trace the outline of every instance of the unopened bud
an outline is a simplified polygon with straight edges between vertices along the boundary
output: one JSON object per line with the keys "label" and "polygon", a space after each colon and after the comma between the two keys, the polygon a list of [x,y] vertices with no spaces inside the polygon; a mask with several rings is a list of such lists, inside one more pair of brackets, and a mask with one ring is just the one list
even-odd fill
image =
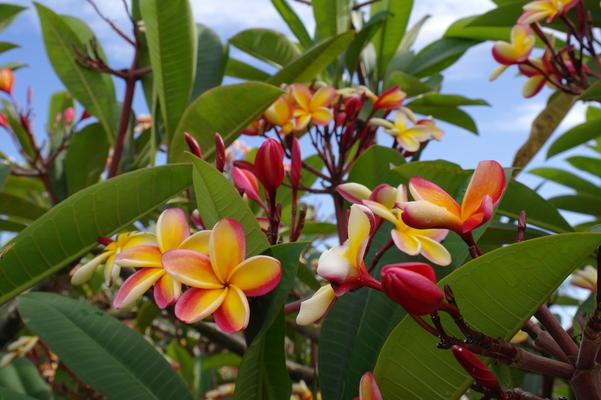
{"label": "unopened bud", "polygon": [[279,186],[282,184],[285,174],[283,162],[284,156],[284,152],[279,142],[270,138],[265,141],[260,147],[255,158],[255,174],[270,196],[274,195]]}
{"label": "unopened bud", "polygon": [[259,195],[259,191],[257,179],[253,173],[249,170],[243,169],[236,167],[232,167],[231,174],[234,184],[238,190],[245,194],[251,199],[255,201],[260,204],[262,204],[262,201]]}
{"label": "unopened bud", "polygon": [[483,388],[498,394],[502,392],[496,377],[494,373],[474,354],[463,346],[453,345],[451,349],[455,357],[459,363],[468,374]]}
{"label": "unopened bud", "polygon": [[108,246],[109,244],[113,243],[113,240],[109,237],[99,237],[96,239],[98,243],[104,245],[104,246]]}
{"label": "unopened bud", "polygon": [[0,91],[2,91],[10,95],[12,92],[14,81],[14,75],[12,70],[8,68],[2,68],[4,69],[0,69]]}
{"label": "unopened bud", "polygon": [[220,134],[216,132],[215,137],[215,153],[216,151],[215,160],[215,164],[217,169],[221,172],[223,172],[225,167],[226,157],[225,145],[223,140]]}
{"label": "unopened bud", "polygon": [[384,267],[381,272],[381,279],[384,292],[394,301],[405,309],[409,314],[416,315],[424,315],[429,314],[437,310],[443,303],[443,294],[436,284],[436,278],[435,273],[431,266],[423,263],[414,262],[412,263],[405,263],[391,264]]}
{"label": "unopened bud", "polygon": [[344,105],[344,109],[346,114],[347,114],[348,118],[355,118],[362,108],[363,106],[363,101],[361,97],[357,96],[350,96],[346,101]]}
{"label": "unopened bud", "polygon": [[66,125],[71,125],[73,122],[75,118],[75,109],[72,107],[67,107],[63,112],[63,120]]}
{"label": "unopened bud", "polygon": [[198,142],[193,136],[186,132],[184,132],[184,137],[190,151],[193,154],[197,157],[203,160],[203,156],[201,148]]}

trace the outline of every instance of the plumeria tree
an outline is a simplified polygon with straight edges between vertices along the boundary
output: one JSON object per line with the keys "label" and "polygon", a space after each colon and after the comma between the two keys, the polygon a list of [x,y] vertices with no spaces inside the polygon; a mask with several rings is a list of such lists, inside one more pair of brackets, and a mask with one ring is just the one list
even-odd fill
{"label": "plumeria tree", "polygon": [[[246,29],[225,42],[207,25],[195,24],[188,0],[135,0],[123,6],[131,26],[121,27],[106,17],[98,3],[86,1],[133,51],[126,67],[112,65],[87,23],[34,3],[48,57],[65,90],[51,95],[46,124],[33,121],[32,91],[20,80],[17,62],[0,68],[0,88],[3,98],[0,126],[13,140],[18,153],[3,152],[0,167],[0,229],[7,234],[0,255],[0,344],[4,352],[0,362],[0,397],[11,399],[346,399],[601,399],[601,308],[597,283],[601,237],[593,223],[573,227],[556,208],[570,202],[549,201],[515,179],[576,101],[599,101],[599,4],[582,0],[499,1],[499,6],[486,14],[456,21],[440,39],[417,51],[412,49],[425,18],[408,27],[412,1],[297,0],[298,7],[311,7],[317,26],[311,36],[288,0],[271,0],[295,38],[270,29]],[[526,79],[524,96],[533,97],[546,85],[556,90],[544,112],[553,121],[536,128],[511,167],[485,159],[469,170],[444,160],[428,160],[428,149],[444,141],[443,122],[477,133],[476,123],[462,107],[487,105],[486,101],[441,92],[444,72],[472,46],[488,40],[499,67],[493,78],[514,65]],[[597,108],[592,108],[585,126],[563,135],[550,148],[556,153],[598,137]],[[533,172],[577,189],[598,196],[596,185],[541,168]],[[560,293],[560,286],[574,272],[571,282],[592,292],[583,302]],[[5,28],[24,7],[0,4],[0,28]],[[553,306],[579,306],[571,321],[557,319]],[[270,65],[269,72],[235,56],[242,53]],[[145,98],[148,116],[133,106],[136,94]],[[114,80],[122,80],[123,96],[116,95]],[[13,93],[27,89],[24,105]],[[578,161],[592,170],[594,161]]]}

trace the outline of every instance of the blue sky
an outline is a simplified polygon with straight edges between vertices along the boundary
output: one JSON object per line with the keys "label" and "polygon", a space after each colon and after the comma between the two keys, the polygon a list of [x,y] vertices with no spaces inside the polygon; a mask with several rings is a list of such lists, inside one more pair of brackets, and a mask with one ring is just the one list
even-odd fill
{"label": "blue sky", "polygon": [[[527,138],[531,121],[544,106],[549,91],[543,92],[533,99],[523,99],[521,95],[522,80],[509,71],[495,82],[489,82],[487,77],[496,66],[490,55],[491,43],[485,43],[471,49],[463,58],[446,72],[443,92],[461,94],[468,97],[486,99],[492,107],[471,107],[467,109],[475,119],[480,132],[480,137],[450,125],[442,124],[446,134],[442,142],[430,145],[423,157],[430,159],[442,158],[458,163],[467,168],[473,168],[481,159],[495,159],[507,166],[511,164],[514,153]],[[47,59],[36,15],[29,0],[11,0],[16,3],[30,7],[26,12],[22,13],[11,27],[1,34],[0,40],[19,43],[21,48],[2,55],[0,62],[19,60],[31,65],[17,72],[15,91],[18,98],[23,99],[28,85],[34,88],[35,126],[38,134],[42,136],[46,117],[45,112],[51,94],[62,87]],[[269,0],[191,0],[196,20],[215,29],[224,41],[240,30],[253,27],[267,27],[290,34]],[[411,18],[412,23],[426,14],[432,15],[422,31],[417,43],[419,48],[441,36],[450,23],[461,17],[481,13],[493,7],[493,3],[487,0],[418,0]],[[43,0],[40,2],[60,13],[73,15],[85,20],[97,34],[113,65],[119,67],[128,65],[131,53],[127,45],[110,30],[106,24],[97,17],[90,6],[83,0]],[[106,15],[125,28],[129,29],[122,6],[121,0],[98,0],[97,3]],[[583,121],[585,106],[579,104],[571,112],[554,136],[572,126]],[[562,160],[569,154],[544,162],[544,150],[529,167],[545,165],[566,166]],[[311,31],[314,26],[310,8],[301,4],[293,4]],[[11,142],[4,132],[0,132],[0,149],[11,155],[15,152]],[[566,190],[548,183],[541,192],[545,195],[558,194]],[[525,173],[519,179],[532,186],[538,184],[540,180]],[[138,95],[135,101],[135,108],[140,113],[146,112],[142,96]],[[575,222],[583,219],[571,214],[570,219]],[[117,91],[121,94],[121,86],[117,84]]]}

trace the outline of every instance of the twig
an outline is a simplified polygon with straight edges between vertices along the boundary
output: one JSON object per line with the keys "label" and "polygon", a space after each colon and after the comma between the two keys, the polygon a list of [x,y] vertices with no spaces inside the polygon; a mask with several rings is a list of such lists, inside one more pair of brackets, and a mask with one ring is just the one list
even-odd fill
{"label": "twig", "polygon": [[570,359],[574,359],[578,353],[578,347],[572,338],[563,328],[557,319],[555,318],[546,305],[542,305],[535,314],[535,316],[546,329]]}
{"label": "twig", "polygon": [[86,0],[93,8],[99,17],[107,23],[114,31],[118,35],[128,42],[130,44],[135,47],[137,46],[136,42],[121,30],[116,24],[103,14],[93,0]]}

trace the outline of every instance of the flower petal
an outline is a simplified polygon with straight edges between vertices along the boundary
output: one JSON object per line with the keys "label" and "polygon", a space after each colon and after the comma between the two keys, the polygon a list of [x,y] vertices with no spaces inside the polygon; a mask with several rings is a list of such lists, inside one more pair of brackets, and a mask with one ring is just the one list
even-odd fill
{"label": "flower petal", "polygon": [[250,311],[248,301],[241,289],[233,285],[230,285],[226,296],[222,304],[214,314],[215,321],[221,330],[227,333],[239,332],[247,327],[250,316]]}
{"label": "flower petal", "polygon": [[390,129],[394,128],[394,124],[391,122],[385,119],[379,118],[371,118],[369,121],[369,125],[382,127],[386,129]]}
{"label": "flower petal", "polygon": [[144,268],[136,272],[127,279],[120,288],[113,301],[113,308],[124,308],[129,306],[135,302],[140,297],[158,280],[164,275],[164,270],[160,268]]}
{"label": "flower petal", "polygon": [[421,248],[420,253],[427,259],[433,263],[442,266],[448,266],[452,261],[451,255],[445,247],[440,243],[425,236],[419,236],[417,237],[421,244]]}
{"label": "flower petal", "polygon": [[293,97],[296,102],[302,109],[306,110],[310,110],[310,105],[312,96],[310,90],[303,84],[292,84],[291,87],[291,92]]}
{"label": "flower petal", "polygon": [[327,107],[333,102],[336,97],[336,91],[333,87],[325,86],[327,87],[322,87],[317,90],[313,95],[310,102],[310,107],[314,110],[319,107]]}
{"label": "flower petal", "polygon": [[131,267],[138,268],[145,267],[158,268],[162,267],[161,259],[162,253],[157,245],[137,245],[139,246],[134,246],[120,252],[114,261],[123,267]]}
{"label": "flower petal", "polygon": [[413,201],[405,204],[403,212],[401,216],[403,221],[408,225],[414,228],[425,229],[436,228],[453,230],[457,232],[461,232],[462,226],[461,221],[458,216],[448,211],[446,208],[438,206],[428,201]]}
{"label": "flower petal", "polygon": [[360,381],[359,396],[359,400],[383,400],[380,390],[374,377],[371,372],[366,372],[362,377]]}
{"label": "flower petal", "polygon": [[319,322],[325,315],[336,299],[335,293],[331,285],[322,286],[318,291],[314,293],[312,297],[302,302],[295,322],[299,325],[307,325]]}
{"label": "flower petal", "polygon": [[109,286],[116,281],[120,273],[121,269],[119,265],[115,262],[116,254],[112,254],[105,263],[104,270],[104,279],[105,285]]}
{"label": "flower petal", "polygon": [[506,179],[504,170],[500,164],[495,161],[490,160],[488,161],[481,161],[474,172],[469,183],[461,205],[461,215],[463,220],[469,219],[471,214],[479,210],[485,195],[490,196],[493,202],[493,206],[496,206],[502,195],[505,188]]}
{"label": "flower petal", "polygon": [[421,247],[420,241],[414,236],[399,230],[395,229],[391,231],[391,236],[394,243],[399,250],[408,255],[414,256],[420,253]]}
{"label": "flower petal", "polygon": [[311,113],[311,120],[313,124],[318,125],[327,125],[333,118],[333,114],[332,110],[324,107],[320,107],[316,109]]}
{"label": "flower petal", "polygon": [[323,252],[318,260],[317,273],[323,278],[335,283],[341,283],[346,280],[349,276],[353,276],[356,272],[356,269],[352,261],[347,257],[348,249],[348,241],[345,245],[337,246]]}
{"label": "flower petal", "polygon": [[205,254],[209,255],[209,245],[211,230],[204,230],[195,233],[190,236],[186,239],[179,245],[179,249],[183,249],[192,250]]}
{"label": "flower petal", "polygon": [[346,200],[352,203],[361,203],[361,201],[369,198],[372,193],[367,187],[361,184],[357,183],[349,182],[337,186],[336,191]]}
{"label": "flower petal", "polygon": [[280,263],[276,258],[262,255],[258,255],[245,260],[233,269],[228,279],[228,283],[234,285],[242,290],[248,296],[260,296],[269,292],[275,288],[280,281],[282,272]]}
{"label": "flower petal", "polygon": [[221,281],[225,282],[231,271],[239,264],[243,261],[246,253],[246,240],[244,231],[241,224],[236,220],[228,218],[224,218],[215,224],[210,237],[209,251],[211,263],[214,271]]}
{"label": "flower petal", "polygon": [[391,210],[385,206],[377,202],[370,200],[366,200],[362,203],[366,206],[376,215],[388,221],[397,224],[397,218],[395,214]]}
{"label": "flower petal", "polygon": [[81,285],[91,279],[95,272],[97,267],[108,259],[112,255],[115,253],[110,251],[106,251],[101,253],[86,263],[73,269],[73,272],[70,280],[72,285]]}
{"label": "flower petal", "polygon": [[181,283],[174,279],[168,274],[164,274],[156,283],[154,287],[154,298],[155,302],[160,309],[164,309],[169,306],[175,303],[179,297],[181,293]]}
{"label": "flower petal", "polygon": [[[122,250],[135,246],[143,244],[156,245],[158,244],[157,239],[155,234],[149,233],[135,233],[126,237],[123,244],[120,246]],[[117,242],[122,242],[118,238]]]}
{"label": "flower petal", "polygon": [[275,125],[282,126],[286,124],[291,119],[292,115],[292,109],[290,105],[284,96],[280,96],[265,112],[265,118],[271,123]]}
{"label": "flower petal", "polygon": [[222,304],[228,292],[228,288],[214,289],[204,289],[190,288],[184,292],[177,302],[175,308],[175,314],[177,318],[186,323],[194,323],[204,319],[215,312]]}
{"label": "flower petal", "polygon": [[174,208],[163,211],[157,222],[157,237],[160,249],[163,253],[170,250],[176,249],[190,234],[189,227],[185,213],[181,209]]}
{"label": "flower petal", "polygon": [[423,178],[415,176],[411,178],[408,185],[410,192],[415,200],[423,200],[444,208],[459,217],[460,213],[460,207],[457,203],[447,192],[437,185]]}
{"label": "flower petal", "polygon": [[224,285],[215,274],[211,265],[210,260],[206,255],[192,250],[179,249],[169,251],[162,256],[163,267],[167,273],[177,280],[191,287],[207,289],[215,289],[222,288]]}
{"label": "flower petal", "polygon": [[348,257],[358,266],[363,260],[365,250],[370,234],[372,227],[372,220],[370,217],[374,218],[372,212],[367,207],[356,204],[351,206],[351,208],[348,223],[348,241],[349,245],[348,252]]}
{"label": "flower petal", "polygon": [[547,79],[542,75],[537,75],[539,76],[534,76],[526,80],[526,81],[522,89],[522,93],[525,98],[529,98],[533,97],[540,92],[545,85]]}

